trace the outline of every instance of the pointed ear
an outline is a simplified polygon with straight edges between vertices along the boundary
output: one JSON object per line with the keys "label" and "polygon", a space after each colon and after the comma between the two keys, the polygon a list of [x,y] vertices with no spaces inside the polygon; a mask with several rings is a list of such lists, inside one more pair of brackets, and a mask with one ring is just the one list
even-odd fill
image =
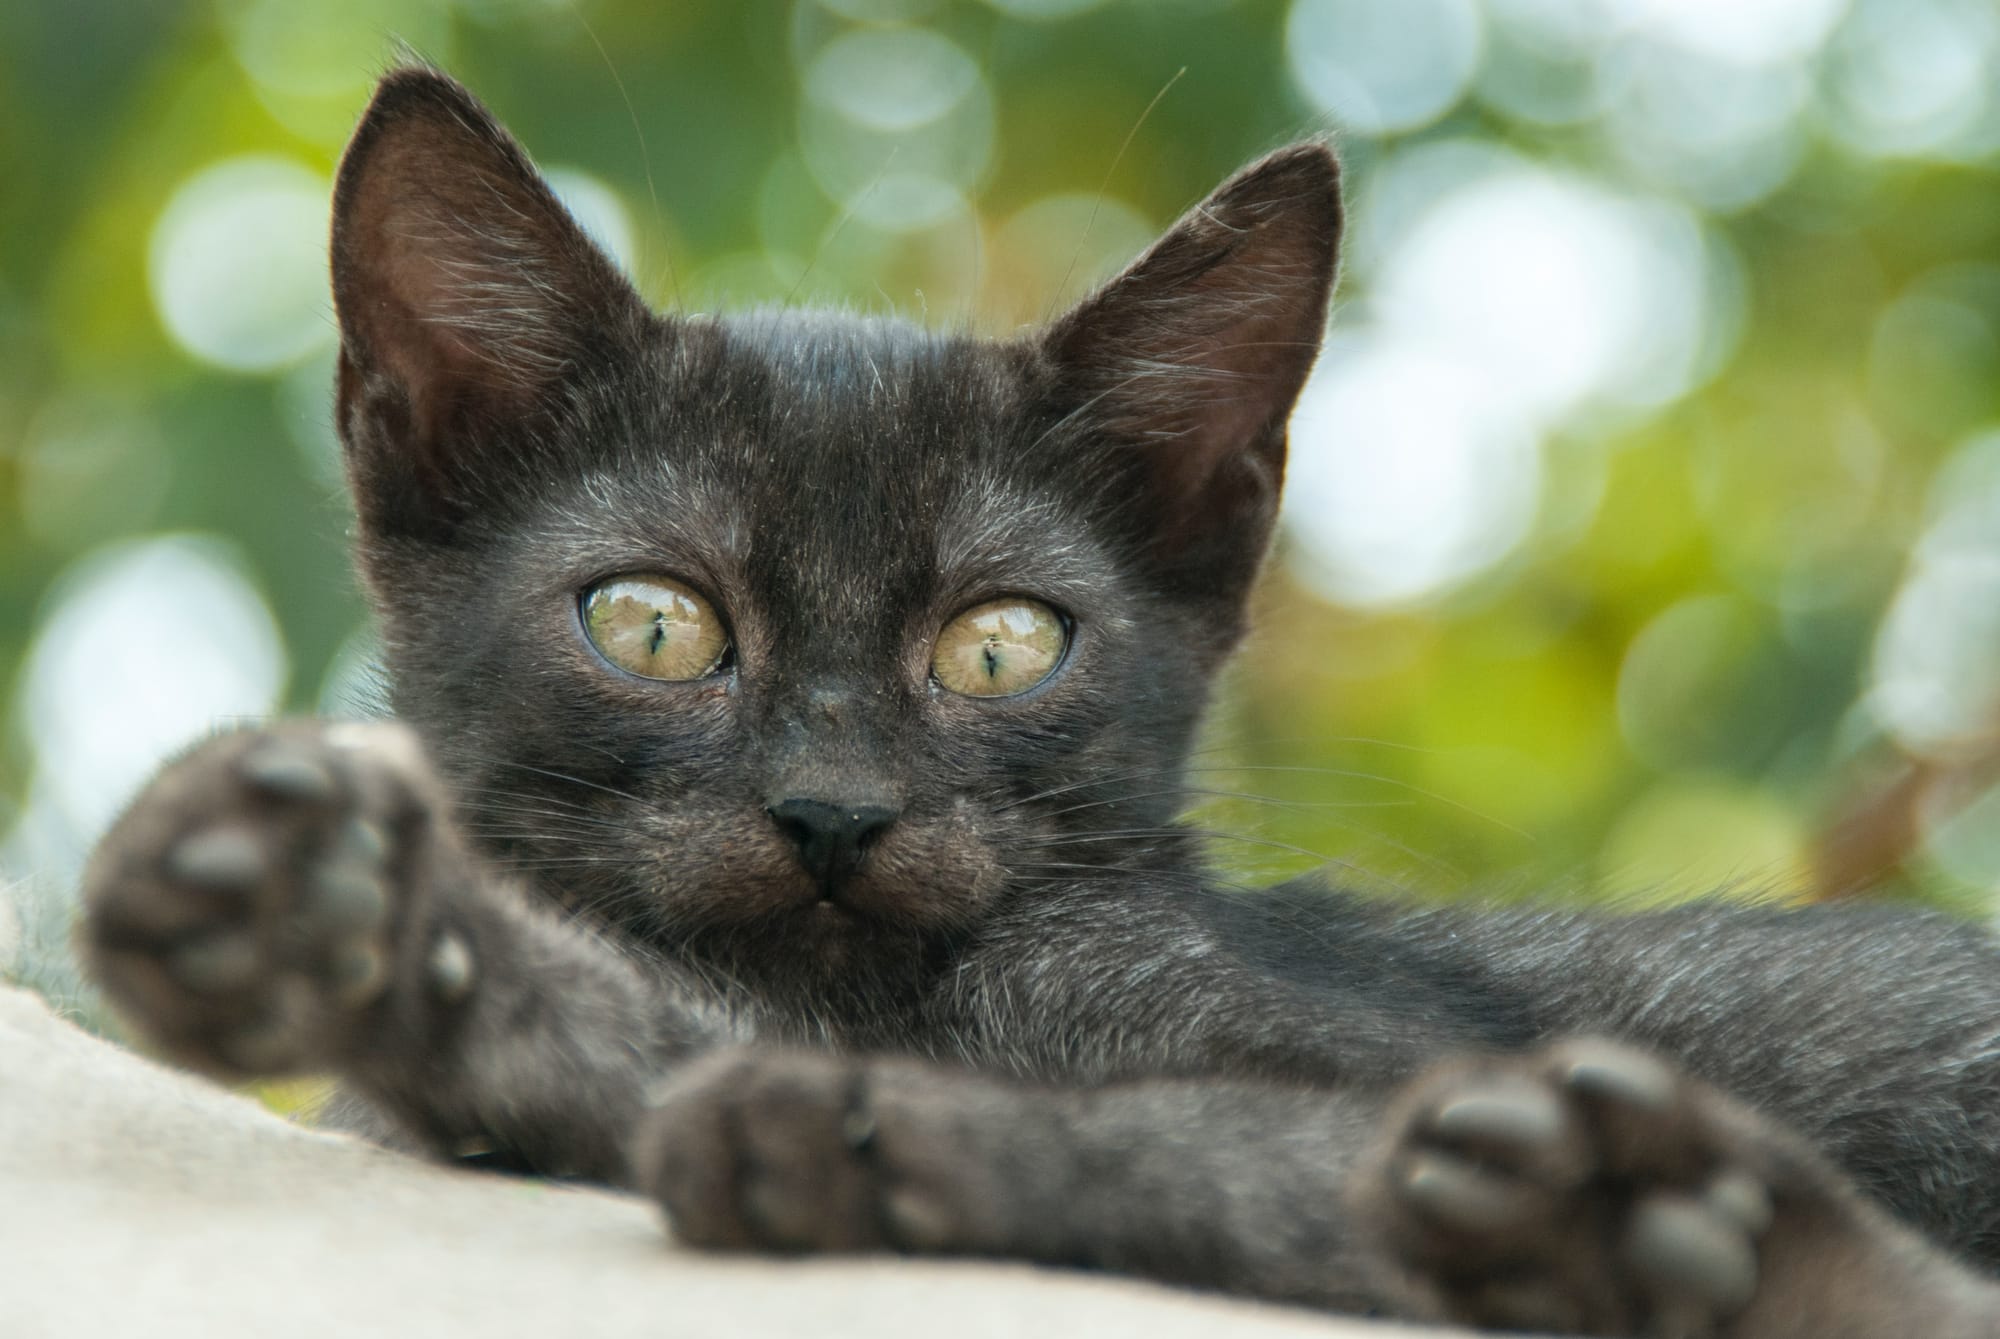
{"label": "pointed ear", "polygon": [[649,315],[641,299],[567,213],[518,145],[465,89],[436,70],[408,67],[383,79],[343,158],[335,191],[331,250],[334,297],[341,337],[337,412],[362,521],[379,532],[447,529],[473,498],[483,446],[559,407],[563,390],[594,365],[634,345]]}
{"label": "pointed ear", "polygon": [[1281,150],[1239,172],[1189,212],[1137,262],[1059,321],[1044,339],[1067,401],[1093,430],[1140,452],[1147,525],[1162,557],[1225,599],[1239,599],[1262,560],[1284,470],[1287,418],[1319,349],[1333,285],[1342,215],[1337,161],[1324,144],[1304,143]]}

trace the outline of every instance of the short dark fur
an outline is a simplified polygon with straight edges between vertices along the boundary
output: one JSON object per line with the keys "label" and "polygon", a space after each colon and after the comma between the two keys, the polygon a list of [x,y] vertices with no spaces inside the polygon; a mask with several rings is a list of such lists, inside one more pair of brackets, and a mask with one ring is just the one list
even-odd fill
{"label": "short dark fur", "polygon": [[[1239,637],[1276,508],[1288,417],[1326,318],[1341,211],[1334,159],[1318,144],[1283,149],[1228,181],[1121,277],[1040,334],[998,342],[837,315],[654,316],[568,219],[513,142],[461,88],[430,70],[386,78],[341,168],[332,255],[342,334],[338,413],[360,520],[359,564],[380,616],[399,726],[283,725],[215,740],[168,769],[106,839],[88,875],[88,946],[104,986],[169,1051],[223,1074],[330,1068],[414,1143],[646,1188],[685,1238],[708,1246],[978,1252],[1103,1267],[1323,1305],[1599,1334],[2000,1335],[2000,1292],[1972,1271],[2000,1264],[2000,952],[1982,930],[1893,910],[1686,910],[1632,918],[1394,908],[1302,883],[1257,896],[1224,893],[1181,828],[1187,752],[1214,674]],[[621,572],[668,572],[707,594],[734,645],[721,673],[682,684],[637,679],[604,663],[579,628],[578,592]],[[1020,697],[975,700],[940,691],[928,677],[931,639],[959,610],[1014,593],[1064,611],[1074,635],[1063,667]],[[813,873],[770,811],[800,798],[894,814],[851,876]]]}

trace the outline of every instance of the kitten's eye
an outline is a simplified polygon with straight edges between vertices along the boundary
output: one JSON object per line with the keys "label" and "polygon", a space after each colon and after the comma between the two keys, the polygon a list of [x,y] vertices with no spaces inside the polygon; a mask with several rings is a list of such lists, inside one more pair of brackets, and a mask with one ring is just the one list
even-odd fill
{"label": "kitten's eye", "polygon": [[584,626],[592,643],[610,662],[635,675],[658,680],[683,681],[701,678],[718,668],[729,644],[720,618],[706,600],[680,582],[660,576],[629,576],[611,579],[588,590],[583,597]]}
{"label": "kitten's eye", "polygon": [[939,685],[956,694],[977,697],[1001,697],[1023,692],[1044,680],[1062,659],[1068,637],[1063,619],[1047,605],[1021,598],[1006,598],[977,606],[955,617],[940,631],[931,668]]}

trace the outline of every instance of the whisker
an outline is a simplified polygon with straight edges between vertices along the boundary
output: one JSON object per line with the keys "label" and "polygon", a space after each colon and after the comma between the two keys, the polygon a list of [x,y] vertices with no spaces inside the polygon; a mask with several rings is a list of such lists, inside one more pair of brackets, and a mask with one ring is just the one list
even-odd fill
{"label": "whisker", "polygon": [[[1206,839],[1232,841],[1306,857],[1322,864],[1341,864],[1341,858],[1290,843],[1242,834],[1186,828],[1169,829],[1174,836],[1195,836]],[[1168,835],[1157,829],[1128,829],[1066,834],[1036,840],[1033,844],[1048,847],[1064,845],[1085,845],[1105,841],[1129,840],[1138,837]]]}
{"label": "whisker", "polygon": [[1173,74],[1155,94],[1128,131],[1105,173],[1084,228],[1060,283],[1055,288],[1042,318],[1044,325],[1052,320],[1079,263],[1085,246],[1100,214],[1111,180],[1141,128],[1167,94],[1187,73],[1187,67],[1183,66]]}
{"label": "whisker", "polygon": [[1319,801],[1286,800],[1251,792],[1189,786],[1128,794],[1083,802],[1049,811],[1042,817],[1057,818],[1091,809],[1152,799],[1190,796],[1210,799],[1240,801],[1299,812],[1313,812],[1328,809],[1369,809],[1410,807],[1415,801],[1409,799],[1364,801],[1323,800]]}
{"label": "whisker", "polygon": [[1287,774],[1327,777],[1373,782],[1405,791],[1416,797],[1448,807],[1468,817],[1493,826],[1532,844],[1535,840],[1531,833],[1438,792],[1397,777],[1351,769],[1277,764],[1236,764],[1187,768],[1187,773],[1238,772]]}
{"label": "whisker", "polygon": [[558,822],[580,824],[588,826],[606,826],[618,824],[618,820],[609,815],[596,811],[572,807],[558,807],[531,801],[512,803],[484,798],[459,806],[464,813],[472,816],[505,814],[547,818]]}
{"label": "whisker", "polygon": [[487,759],[494,765],[513,768],[557,780],[589,788],[629,802],[643,804],[642,798],[626,791],[565,773],[505,759]]}

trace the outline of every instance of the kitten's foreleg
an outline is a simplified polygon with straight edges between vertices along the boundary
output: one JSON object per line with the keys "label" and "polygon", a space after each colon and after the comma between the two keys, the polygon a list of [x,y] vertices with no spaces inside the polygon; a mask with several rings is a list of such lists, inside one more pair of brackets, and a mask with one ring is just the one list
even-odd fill
{"label": "kitten's foreleg", "polygon": [[1362,1093],[1228,1081],[1142,1080],[1083,1090],[1033,1086],[908,1060],[727,1048],[682,1068],[641,1127],[633,1164],[681,1238],[708,1248],[980,1254],[1086,1266],[1342,1310],[1562,1333],[1666,1339],[1871,1339],[1897,1331],[1960,1339],[2000,1339],[2000,1290],[1891,1221],[1795,1136],[1659,1061],[1608,1043],[1572,1043],[1529,1056],[1446,1064],[1388,1103]]}
{"label": "kitten's foreleg", "polygon": [[1364,1311],[1375,1301],[1367,1264],[1341,1205],[1342,1188],[1376,1125],[1377,1104],[1351,1095],[1226,1082],[1142,1082],[1089,1090],[1033,1086],[913,1060],[746,1047],[722,1050],[685,1066],[662,1091],[640,1131],[633,1158],[643,1188],[661,1203],[676,1234],[690,1244],[717,1249],[982,1255],[1092,1267],[1247,1294]]}
{"label": "kitten's foreleg", "polygon": [[538,909],[469,850],[453,828],[446,799],[409,730],[393,724],[340,725],[300,722],[213,739],[167,768],[111,829],[86,870],[84,948],[98,982],[136,1027],[173,1058],[225,1078],[328,1071],[438,1152],[492,1146],[534,1170],[624,1181],[623,1149],[647,1080],[679,1057],[749,1031],[716,997],[654,965],[643,970],[606,944]]}

